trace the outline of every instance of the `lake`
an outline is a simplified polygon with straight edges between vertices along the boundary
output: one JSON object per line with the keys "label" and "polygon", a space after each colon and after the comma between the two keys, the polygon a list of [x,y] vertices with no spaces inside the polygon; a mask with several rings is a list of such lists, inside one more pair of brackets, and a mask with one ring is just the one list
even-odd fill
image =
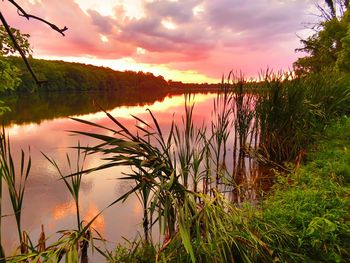
{"label": "lake", "polygon": [[[47,238],[51,236],[47,244],[57,239],[56,231],[76,228],[75,205],[64,183],[54,167],[45,158],[42,153],[54,159],[65,173],[69,173],[66,157],[66,152],[74,159],[76,151],[68,147],[77,146],[79,140],[80,145],[91,145],[95,144],[90,138],[74,135],[71,131],[96,132],[96,129],[69,118],[77,118],[108,127],[116,128],[109,118],[102,111],[98,110],[98,105],[104,108],[127,127],[131,129],[138,123],[131,115],[138,116],[141,120],[151,121],[147,108],[151,110],[156,117],[165,134],[169,132],[173,120],[180,124],[184,113],[184,95],[167,95],[163,97],[154,97],[150,94],[139,94],[135,97],[130,94],[117,93],[113,94],[100,94],[90,93],[60,94],[39,94],[12,99],[9,103],[13,111],[3,117],[6,131],[10,136],[12,150],[16,160],[19,160],[21,148],[28,154],[29,148],[32,161],[32,167],[25,194],[22,214],[23,230],[28,232],[33,242],[36,243],[43,224]],[[129,171],[130,167],[118,167],[103,171],[95,172],[84,176],[81,188],[81,214],[85,220],[89,220],[128,190],[131,186],[132,182],[117,179]],[[125,237],[132,240],[141,229],[142,217],[142,209],[136,196],[133,196],[124,203],[118,203],[104,211],[102,215],[97,218],[93,225],[107,240],[107,247],[112,248]],[[212,93],[203,94],[197,93],[194,98],[195,106],[193,114],[193,118],[195,125],[209,124],[213,109],[213,102],[217,95]],[[2,237],[5,247],[5,251],[12,251],[18,244],[17,231],[13,215],[3,218]],[[250,176],[246,178],[246,195],[253,200],[257,199],[258,192],[256,186],[260,189],[264,182]],[[98,166],[101,162],[100,156],[96,155],[89,155],[85,163],[86,168]],[[11,215],[9,199],[5,194],[3,202],[3,214]],[[244,158],[244,162],[251,168],[251,159]],[[232,155],[232,143],[227,149],[228,153]],[[225,164],[233,168],[232,161]]]}

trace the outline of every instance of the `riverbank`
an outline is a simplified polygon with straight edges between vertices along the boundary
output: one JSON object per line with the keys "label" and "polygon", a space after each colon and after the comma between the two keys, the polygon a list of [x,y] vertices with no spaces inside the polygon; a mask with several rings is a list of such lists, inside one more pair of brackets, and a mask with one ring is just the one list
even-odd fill
{"label": "riverbank", "polygon": [[262,220],[269,222],[274,222],[279,228],[291,233],[292,237],[287,244],[279,244],[277,239],[271,246],[284,259],[293,259],[297,261],[332,262],[349,262],[350,240],[350,218],[349,214],[350,194],[350,117],[343,117],[327,128],[322,138],[315,142],[306,154],[306,163],[287,176],[280,176],[278,181],[272,193],[263,204]]}
{"label": "riverbank", "polygon": [[[309,147],[304,158],[305,163],[293,168],[292,173],[277,175],[277,181],[268,197],[257,207],[246,204],[239,208],[227,201],[219,194],[213,199],[203,201],[202,208],[198,215],[201,219],[201,228],[205,229],[205,235],[195,236],[189,241],[192,245],[186,244],[180,233],[160,247],[143,241],[136,241],[117,247],[109,262],[154,262],[156,258],[162,258],[168,262],[193,262],[194,258],[198,262],[224,262],[229,260],[248,262],[349,262],[350,240],[350,220],[349,213],[350,195],[350,117],[342,117],[329,126],[316,142]],[[192,252],[194,257],[190,256]]]}

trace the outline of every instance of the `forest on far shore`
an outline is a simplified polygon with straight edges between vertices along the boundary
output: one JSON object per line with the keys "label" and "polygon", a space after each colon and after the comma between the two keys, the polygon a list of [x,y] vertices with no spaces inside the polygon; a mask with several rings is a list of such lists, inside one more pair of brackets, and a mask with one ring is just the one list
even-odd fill
{"label": "forest on far shore", "polygon": [[[0,59],[5,61],[19,69],[20,73],[20,84],[16,87],[15,92],[40,91],[72,91],[105,90],[119,90],[132,89],[151,90],[154,92],[160,91],[164,92],[164,89],[175,92],[178,91],[205,91],[217,89],[220,85],[206,83],[202,84],[190,83],[185,83],[170,80],[166,81],[163,76],[156,76],[152,73],[139,71],[140,72],[130,71],[116,71],[106,67],[99,67],[85,64],[60,61],[54,61],[39,59],[29,58],[29,61],[38,78],[44,82],[39,87],[28,71],[20,57],[10,56],[8,57],[1,57]],[[7,90],[6,93],[13,93],[13,91]]]}

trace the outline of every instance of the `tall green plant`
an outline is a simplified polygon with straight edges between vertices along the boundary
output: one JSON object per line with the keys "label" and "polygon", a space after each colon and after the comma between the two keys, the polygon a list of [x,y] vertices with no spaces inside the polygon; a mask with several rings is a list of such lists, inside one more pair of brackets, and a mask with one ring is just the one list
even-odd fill
{"label": "tall green plant", "polygon": [[64,182],[75,203],[76,211],[77,226],[78,230],[81,230],[81,224],[80,207],[79,198],[80,190],[84,168],[84,165],[87,155],[85,151],[84,155],[81,151],[80,143],[78,141],[77,150],[77,154],[75,167],[75,171],[72,170],[72,164],[70,156],[66,154],[67,163],[70,171],[71,172],[67,175],[64,174],[55,160],[42,153],[47,160],[55,167],[61,178]]}
{"label": "tall green plant", "polygon": [[3,128],[0,137],[0,164],[1,178],[5,181],[7,190],[8,190],[11,202],[12,208],[16,222],[18,234],[19,239],[22,253],[26,252],[26,245],[23,239],[21,221],[22,210],[25,190],[26,185],[30,171],[31,167],[31,159],[30,154],[26,161],[24,150],[21,151],[20,168],[20,172],[16,171],[14,161],[12,156],[10,142],[9,137],[6,138],[5,129]]}
{"label": "tall green plant", "polygon": [[[204,124],[198,128],[194,126],[193,114],[195,103],[194,104],[195,95],[185,94],[185,114],[182,118],[182,126],[174,123],[174,131],[172,141],[174,145],[174,155],[175,161],[179,161],[180,165],[178,167],[175,162],[175,169],[179,174],[181,181],[186,189],[191,189],[195,192],[199,192],[199,185],[202,180],[205,173],[203,170],[202,163],[206,147],[207,141],[205,138],[206,134],[206,128]],[[207,182],[209,185],[209,180]]]}
{"label": "tall green plant", "polygon": [[[90,170],[100,170],[115,166],[125,165],[133,167],[132,172],[125,175],[124,179],[136,181],[134,187],[111,204],[127,199],[132,193],[144,193],[150,191],[151,199],[148,204],[142,204],[149,207],[150,218],[160,223],[162,233],[169,237],[175,233],[176,215],[174,205],[174,199],[182,203],[186,192],[186,189],[180,181],[179,175],[175,171],[173,163],[171,143],[173,128],[171,128],[169,138],[165,138],[154,115],[150,112],[154,125],[153,127],[137,117],[134,118],[149,128],[147,130],[140,125],[137,125],[138,132],[135,135],[111,115],[106,113],[109,118],[117,126],[116,130],[83,120],[76,120],[88,125],[97,127],[105,131],[112,132],[115,136],[109,136],[102,133],[89,133],[81,131],[77,131],[76,133],[94,138],[100,141],[97,145],[90,147],[81,147],[89,153],[101,153],[105,155],[105,163],[97,167]],[[151,144],[147,138],[151,138],[156,145]],[[144,198],[143,201],[148,200]]]}
{"label": "tall green plant", "polygon": [[[84,228],[80,213],[80,189],[83,175],[85,170],[84,165],[87,156],[87,152],[83,153],[81,151],[82,148],[79,141],[76,148],[77,152],[75,166],[75,170],[72,170],[72,164],[70,156],[66,154],[67,161],[70,172],[66,176],[62,171],[55,160],[43,154],[48,161],[55,167],[61,178],[64,182],[72,197],[75,203],[76,210],[77,230],[67,231],[61,231],[63,234],[61,239],[55,244],[51,246],[55,252],[64,253],[69,262],[77,262],[80,257],[80,263],[86,263],[88,260],[87,250],[90,243],[92,243],[92,233],[90,226],[93,222],[100,214],[99,212]],[[42,253],[40,255],[42,258]]]}
{"label": "tall green plant", "polygon": [[223,178],[227,175],[226,157],[227,151],[227,143],[230,132],[232,117],[232,111],[231,104],[233,97],[231,84],[229,83],[231,74],[231,72],[228,77],[228,83],[224,84],[224,78],[222,85],[223,90],[217,94],[213,104],[213,109],[211,123],[211,135],[209,141],[213,158],[214,158],[215,176],[216,187],[218,188]]}

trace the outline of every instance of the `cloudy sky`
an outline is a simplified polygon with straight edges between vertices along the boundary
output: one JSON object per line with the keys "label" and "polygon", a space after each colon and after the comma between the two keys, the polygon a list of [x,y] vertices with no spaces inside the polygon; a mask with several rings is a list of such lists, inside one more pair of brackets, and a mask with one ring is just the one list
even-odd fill
{"label": "cloudy sky", "polygon": [[7,1],[0,1],[1,11],[11,25],[31,35],[30,41],[34,51],[34,57],[72,61],[107,66],[117,70],[141,70],[163,75],[166,79],[181,80],[185,82],[214,82],[219,80],[223,74],[227,74],[230,70],[243,72],[247,77],[256,77],[259,71],[268,67],[275,70],[288,69],[300,54],[295,53],[294,49],[300,46],[298,36],[304,36],[310,33],[306,28],[307,24],[316,21],[316,0],[118,0],[17,0],[27,12],[39,16],[52,22],[61,27],[65,26],[69,28],[64,37],[38,21],[24,19],[18,16],[15,8]]}

